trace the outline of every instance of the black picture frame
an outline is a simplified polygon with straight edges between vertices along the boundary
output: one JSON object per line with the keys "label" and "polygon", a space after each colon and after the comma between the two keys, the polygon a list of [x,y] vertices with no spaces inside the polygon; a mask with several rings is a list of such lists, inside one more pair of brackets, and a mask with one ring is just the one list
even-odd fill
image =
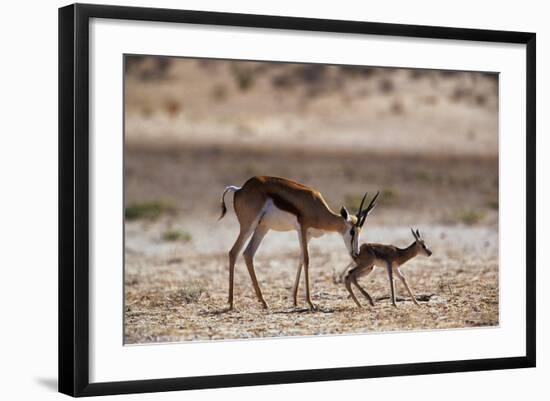
{"label": "black picture frame", "polygon": [[[536,362],[536,259],[535,149],[536,91],[536,33],[455,28],[258,15],[164,9],[76,4],[59,8],[59,294],[59,391],[72,396],[87,396],[227,387],[395,376],[535,367]],[[427,38],[524,44],[526,48],[526,206],[526,352],[524,356],[504,358],[465,360],[374,366],[359,366],[339,368],[188,377],[114,382],[89,383],[89,193],[89,70],[89,22],[91,18],[151,21],[246,27]]]}

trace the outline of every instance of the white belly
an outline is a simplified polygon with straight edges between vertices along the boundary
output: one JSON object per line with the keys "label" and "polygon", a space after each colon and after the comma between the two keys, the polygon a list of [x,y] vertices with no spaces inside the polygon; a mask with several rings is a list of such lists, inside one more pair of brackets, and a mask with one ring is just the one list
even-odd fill
{"label": "white belly", "polygon": [[[291,230],[299,231],[300,226],[295,215],[287,212],[276,207],[272,200],[270,198],[263,207],[259,225],[264,226],[275,231],[293,231]],[[318,238],[326,233],[322,230],[309,228],[308,233],[308,237]]]}
{"label": "white belly", "polygon": [[296,216],[290,213],[284,211],[276,207],[271,199],[269,199],[264,206],[262,210],[262,215],[259,224],[268,228],[272,230],[279,231],[284,231],[299,230],[299,225]]}

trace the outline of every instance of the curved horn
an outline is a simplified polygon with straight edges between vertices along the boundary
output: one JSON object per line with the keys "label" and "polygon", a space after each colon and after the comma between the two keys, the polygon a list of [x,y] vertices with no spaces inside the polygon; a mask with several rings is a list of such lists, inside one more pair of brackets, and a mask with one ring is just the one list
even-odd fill
{"label": "curved horn", "polygon": [[367,214],[368,213],[362,213],[362,214],[359,220],[358,224],[361,228],[363,226],[366,220]]}
{"label": "curved horn", "polygon": [[361,214],[363,207],[365,201],[368,195],[368,192],[366,192],[363,197],[358,210],[357,215],[358,219],[361,215]]}
{"label": "curved horn", "polygon": [[380,191],[377,191],[376,195],[374,196],[368,206],[363,213],[368,214],[376,205],[375,203],[377,199],[380,194]]}
{"label": "curved horn", "polygon": [[412,227],[411,230],[411,231],[415,239],[418,240],[418,236],[417,235],[413,229]]}
{"label": "curved horn", "polygon": [[375,201],[378,197],[380,193],[380,191],[377,192],[377,193],[370,202],[367,208],[361,212],[360,218],[359,221],[359,226],[363,226],[365,222],[367,215],[373,210],[376,205]]}

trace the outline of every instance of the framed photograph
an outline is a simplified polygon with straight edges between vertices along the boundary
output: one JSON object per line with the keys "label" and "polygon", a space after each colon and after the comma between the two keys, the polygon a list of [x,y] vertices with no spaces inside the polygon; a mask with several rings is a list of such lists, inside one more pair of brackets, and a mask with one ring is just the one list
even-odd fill
{"label": "framed photograph", "polygon": [[59,391],[74,396],[83,396],[534,367],[535,361],[535,34],[531,33],[194,11],[77,4],[59,9]]}

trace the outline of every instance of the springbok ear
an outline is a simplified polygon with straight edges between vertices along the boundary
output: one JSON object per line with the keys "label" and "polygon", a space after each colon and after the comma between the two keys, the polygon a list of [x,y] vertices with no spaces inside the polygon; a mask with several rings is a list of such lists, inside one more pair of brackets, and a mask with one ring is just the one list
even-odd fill
{"label": "springbok ear", "polygon": [[349,214],[347,210],[343,205],[340,211],[341,216],[347,221],[348,219],[349,221]]}

